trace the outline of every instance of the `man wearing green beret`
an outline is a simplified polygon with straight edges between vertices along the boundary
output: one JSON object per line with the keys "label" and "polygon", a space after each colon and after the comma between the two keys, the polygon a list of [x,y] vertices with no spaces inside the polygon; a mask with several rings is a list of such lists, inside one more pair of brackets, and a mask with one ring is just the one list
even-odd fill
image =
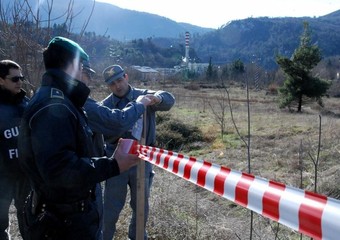
{"label": "man wearing green beret", "polygon": [[65,37],[55,37],[49,43],[43,54],[44,63],[46,71],[42,79],[40,87],[29,103],[24,113],[21,125],[22,129],[19,138],[19,161],[23,170],[29,178],[32,191],[27,201],[24,213],[25,217],[27,239],[37,240],[41,239],[62,240],[78,239],[87,240],[98,240],[99,218],[97,197],[95,191],[97,184],[104,180],[117,175],[135,165],[140,160],[137,155],[124,153],[120,146],[112,156],[94,158],[94,148],[92,140],[92,132],[87,123],[87,117],[83,110],[83,106],[89,95],[90,89],[80,81],[82,74],[82,62],[89,60],[88,54],[75,42]]}

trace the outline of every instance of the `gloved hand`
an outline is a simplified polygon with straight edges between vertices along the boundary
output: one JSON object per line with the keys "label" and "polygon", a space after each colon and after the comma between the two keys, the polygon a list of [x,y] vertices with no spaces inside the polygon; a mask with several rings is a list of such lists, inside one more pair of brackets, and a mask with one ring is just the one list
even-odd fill
{"label": "gloved hand", "polygon": [[127,151],[131,148],[128,146],[126,146],[126,143],[128,142],[124,142],[124,139],[120,138],[118,144],[114,153],[112,157],[117,161],[120,171],[121,172],[123,172],[127,170],[131,167],[137,165],[138,161],[142,160],[138,157],[138,154],[137,149],[133,149],[132,153],[128,153]]}

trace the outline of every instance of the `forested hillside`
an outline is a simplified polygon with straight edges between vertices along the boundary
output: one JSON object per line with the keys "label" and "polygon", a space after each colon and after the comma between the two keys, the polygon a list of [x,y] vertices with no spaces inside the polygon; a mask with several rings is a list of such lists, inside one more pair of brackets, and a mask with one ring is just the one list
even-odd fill
{"label": "forested hillside", "polygon": [[[29,34],[32,30],[26,30],[35,26],[46,27],[52,30],[46,31],[45,35],[57,35],[72,36],[81,43],[100,67],[108,62],[119,62],[126,65],[146,65],[152,67],[173,67],[180,64],[185,53],[185,31],[190,32],[190,58],[192,62],[207,63],[211,59],[214,66],[221,66],[240,60],[246,64],[255,62],[265,70],[274,70],[278,68],[275,59],[277,54],[291,56],[294,50],[299,45],[299,38],[303,29],[303,22],[309,22],[313,43],[318,45],[321,49],[323,58],[331,57],[340,55],[340,10],[321,17],[313,18],[306,17],[300,18],[251,18],[232,21],[216,30],[202,28],[183,23],[177,23],[169,19],[152,14],[137,12],[119,8],[113,5],[87,0],[82,1],[78,0],[71,1],[67,0],[54,1],[50,10],[43,4],[38,7],[35,0],[24,0],[18,1],[2,0],[0,5],[2,18],[0,27],[4,28],[8,24],[25,21],[25,26],[20,25],[20,29],[26,26],[25,31],[21,31],[21,35],[27,32],[32,41],[42,46],[46,45],[48,37],[44,37],[40,34]],[[4,34],[1,48],[6,49],[7,39]],[[12,4],[18,4],[20,1],[20,7],[14,8]]]}
{"label": "forested hillside", "polygon": [[271,69],[276,68],[275,57],[277,54],[291,56],[294,50],[299,45],[299,37],[303,30],[303,22],[308,22],[312,32],[311,34],[313,43],[319,46],[324,57],[340,55],[340,24],[338,24],[340,19],[340,10],[331,14],[322,17],[316,18],[250,18],[243,20],[232,21],[222,28],[191,40],[191,47],[197,51],[197,54],[202,61],[207,62],[211,56],[216,63],[232,62],[237,59],[247,62],[257,61],[262,66],[267,69]]}

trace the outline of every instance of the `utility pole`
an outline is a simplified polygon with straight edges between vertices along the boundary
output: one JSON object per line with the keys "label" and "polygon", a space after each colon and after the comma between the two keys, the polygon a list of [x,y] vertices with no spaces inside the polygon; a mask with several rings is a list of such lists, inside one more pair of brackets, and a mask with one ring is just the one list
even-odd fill
{"label": "utility pole", "polygon": [[[144,160],[140,160],[137,166],[137,206],[136,213],[137,211],[136,222],[136,240],[143,240],[144,238],[144,234],[145,226],[144,227],[145,212],[145,164]],[[140,144],[145,145],[146,145],[146,140],[147,134],[146,129],[146,109],[143,115],[143,128],[142,135],[140,140]]]}

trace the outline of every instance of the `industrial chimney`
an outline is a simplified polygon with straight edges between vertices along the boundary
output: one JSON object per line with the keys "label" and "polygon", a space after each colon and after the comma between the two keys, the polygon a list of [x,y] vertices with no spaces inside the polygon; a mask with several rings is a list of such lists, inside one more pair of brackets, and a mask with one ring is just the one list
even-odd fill
{"label": "industrial chimney", "polygon": [[188,62],[189,62],[190,57],[189,56],[189,46],[190,34],[191,33],[187,32],[185,34],[185,61]]}

